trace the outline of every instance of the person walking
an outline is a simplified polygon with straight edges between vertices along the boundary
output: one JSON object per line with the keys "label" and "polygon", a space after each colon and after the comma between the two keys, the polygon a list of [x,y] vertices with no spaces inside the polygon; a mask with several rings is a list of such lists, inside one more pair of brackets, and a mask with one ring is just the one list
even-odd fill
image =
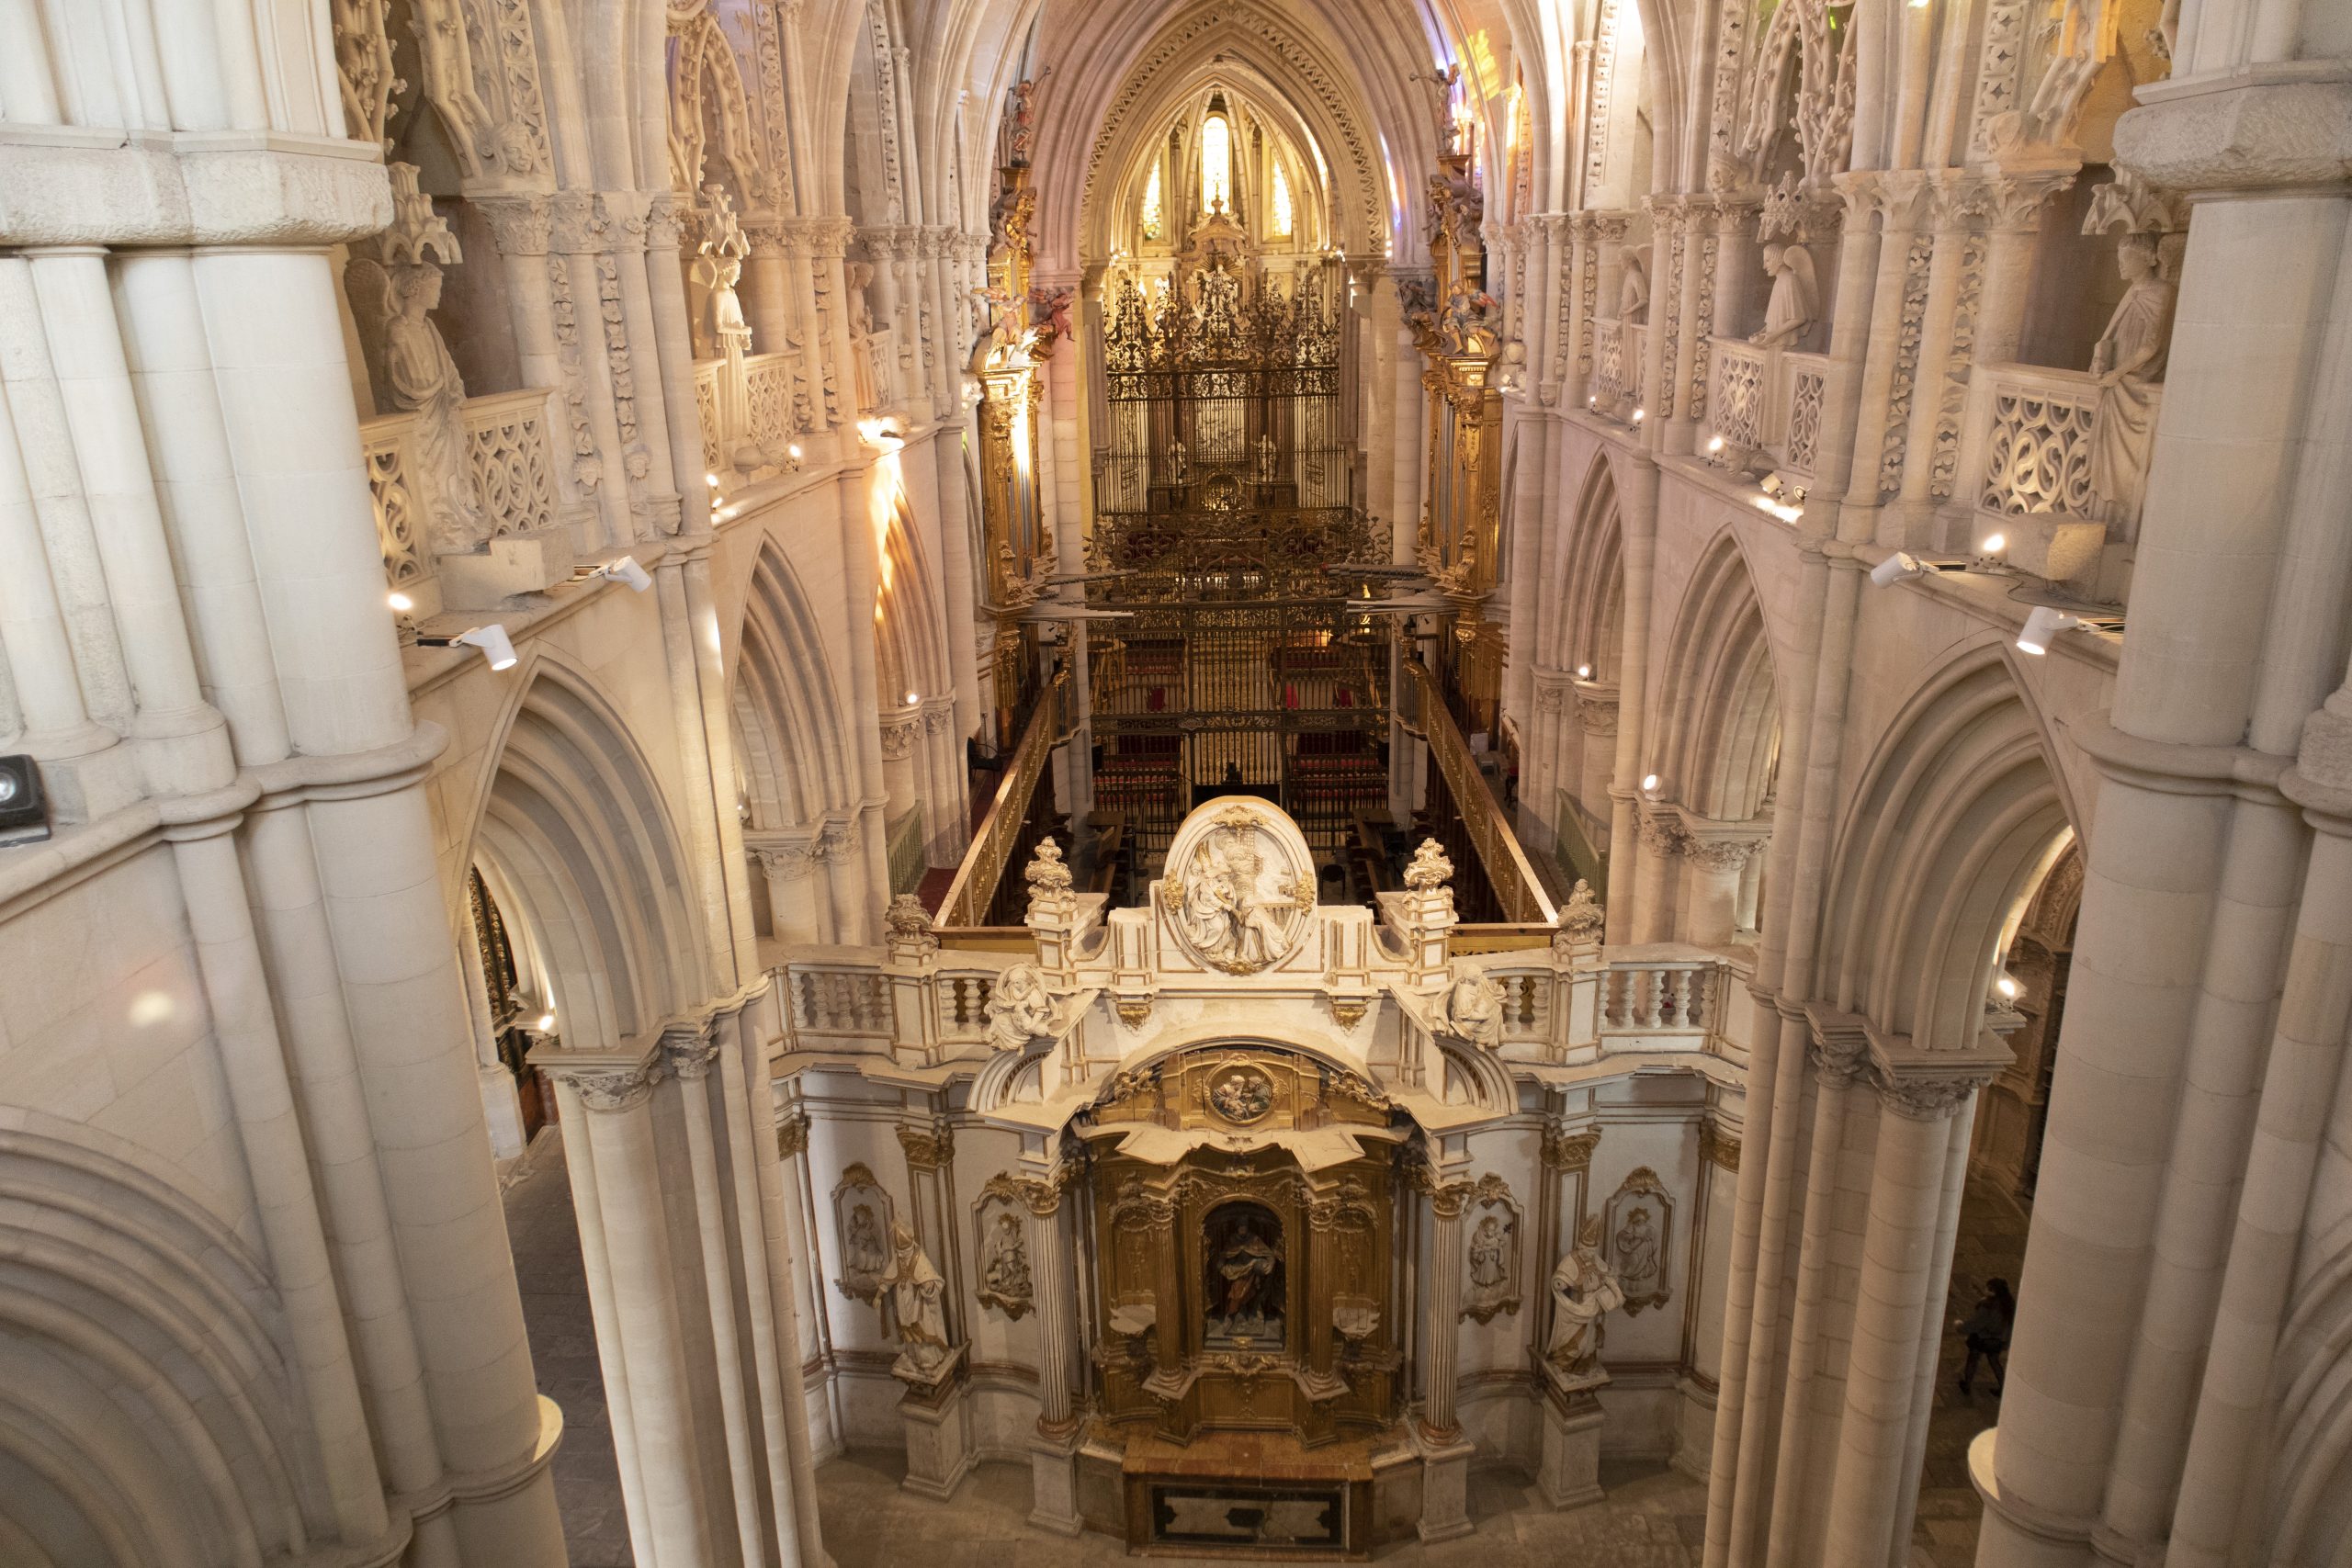
{"label": "person walking", "polygon": [[2007,1280],[1996,1277],[1990,1279],[1969,1316],[1955,1323],[1956,1329],[1964,1337],[1967,1353],[1958,1385],[1963,1395],[1973,1398],[1973,1384],[1980,1361],[1989,1364],[1994,1381],[1993,1392],[1996,1397],[2002,1393],[2005,1378],[2005,1359],[2017,1306]]}

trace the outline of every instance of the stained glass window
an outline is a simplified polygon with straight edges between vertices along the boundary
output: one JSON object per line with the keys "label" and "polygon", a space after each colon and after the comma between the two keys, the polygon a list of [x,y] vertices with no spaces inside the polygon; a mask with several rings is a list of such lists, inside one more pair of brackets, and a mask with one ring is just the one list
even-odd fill
{"label": "stained glass window", "polygon": [[1202,137],[1202,207],[1204,213],[1221,202],[1230,210],[1231,201],[1231,155],[1229,125],[1223,115],[1212,114],[1204,123]]}
{"label": "stained glass window", "polygon": [[1270,232],[1275,235],[1287,236],[1292,232],[1293,225],[1292,197],[1285,173],[1279,162],[1273,167],[1271,190],[1272,216]]}
{"label": "stained glass window", "polygon": [[1162,181],[1160,165],[1155,161],[1150,170],[1142,200],[1140,225],[1142,238],[1148,241],[1158,241],[1162,235]]}

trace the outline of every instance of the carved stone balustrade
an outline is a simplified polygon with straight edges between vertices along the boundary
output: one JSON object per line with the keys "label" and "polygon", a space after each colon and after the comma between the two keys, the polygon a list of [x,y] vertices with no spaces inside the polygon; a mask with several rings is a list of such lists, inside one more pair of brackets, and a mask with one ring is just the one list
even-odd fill
{"label": "carved stone balustrade", "polygon": [[[465,400],[463,421],[467,478],[493,541],[548,536],[568,522],[575,502],[550,446],[550,389],[527,388]],[[444,597],[440,566],[433,554],[416,500],[418,454],[412,441],[415,416],[404,413],[369,420],[361,424],[363,449],[388,586],[414,601],[418,616],[438,613]]]}
{"label": "carved stone balustrade", "polygon": [[808,428],[803,410],[795,404],[799,355],[795,350],[743,356],[739,388],[729,388],[729,378],[735,373],[729,360],[718,356],[696,362],[695,394],[706,471],[722,475],[736,472],[755,477],[791,463],[790,447]]}
{"label": "carved stone balustrade", "polygon": [[2119,547],[2130,542],[2129,531],[2113,526],[2091,479],[2100,399],[2099,378],[2085,371],[2014,364],[1983,366],[1973,378],[1962,430],[1955,495],[1941,515],[1942,546],[1961,553],[1978,553],[1988,537],[1997,534],[2004,541],[1996,555],[2020,570],[2108,598],[2116,586]]}
{"label": "carved stone balustrade", "polygon": [[1604,318],[1594,321],[1594,365],[1591,404],[1598,412],[1629,422],[1633,410],[1641,406],[1647,326]]}

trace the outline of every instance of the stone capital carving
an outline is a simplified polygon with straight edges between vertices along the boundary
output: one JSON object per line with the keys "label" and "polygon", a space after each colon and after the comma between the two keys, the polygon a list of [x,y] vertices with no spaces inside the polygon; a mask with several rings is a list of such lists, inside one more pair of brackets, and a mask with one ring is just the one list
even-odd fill
{"label": "stone capital carving", "polygon": [[895,1131],[910,1168],[919,1171],[941,1169],[952,1163],[954,1149],[953,1132],[945,1122],[925,1126],[900,1122]]}
{"label": "stone capital carving", "polygon": [[858,837],[852,826],[843,820],[826,823],[808,852],[816,860],[833,864],[846,862],[858,846]]}
{"label": "stone capital carving", "polygon": [[1861,1078],[1870,1070],[1866,1043],[1857,1038],[1816,1036],[1808,1047],[1808,1058],[1825,1087],[1849,1087]]}
{"label": "stone capital carving", "polygon": [[549,198],[550,222],[549,250],[562,254],[584,254],[608,249],[616,242],[616,227],[600,196],[594,192],[563,191]]}
{"label": "stone capital carving", "polygon": [[1618,695],[1614,688],[1605,689],[1581,686],[1577,689],[1576,699],[1577,718],[1586,733],[1597,736],[1611,736],[1616,733],[1619,716]]}
{"label": "stone capital carving", "polygon": [[662,1062],[668,1071],[682,1080],[698,1080],[706,1077],[718,1057],[720,1048],[716,1042],[698,1032],[665,1036],[662,1044]]}
{"label": "stone capital carving", "polygon": [[1736,1176],[1740,1167],[1741,1141],[1723,1132],[1713,1121],[1701,1122],[1699,1137],[1700,1153],[1702,1162],[1713,1164]]}
{"label": "stone capital carving", "polygon": [[503,255],[545,255],[549,249],[552,220],[551,202],[548,197],[533,195],[483,196],[472,198],[474,207],[483,217],[494,248]]}
{"label": "stone capital carving", "polygon": [[1766,844],[1766,838],[1761,834],[1738,836],[1690,834],[1686,852],[1697,865],[1708,871],[1719,873],[1737,873]]}
{"label": "stone capital carving", "polygon": [[1644,846],[1657,852],[1667,854],[1682,854],[1690,848],[1690,840],[1678,813],[1669,807],[1645,806],[1640,814],[1637,831]]}
{"label": "stone capital carving", "polygon": [[779,1121],[776,1125],[777,1152],[780,1158],[789,1158],[807,1153],[809,1136],[809,1120],[804,1115],[793,1115]]}
{"label": "stone capital carving", "polygon": [[650,1063],[625,1068],[560,1071],[558,1075],[571,1084],[589,1111],[600,1112],[624,1111],[644,1103],[652,1091],[653,1077]]}
{"label": "stone capital carving", "polygon": [[686,226],[684,204],[674,192],[662,192],[655,195],[649,204],[644,221],[645,237],[649,249],[677,251],[683,243]]}
{"label": "stone capital carving", "polygon": [[936,953],[940,945],[932,919],[920,898],[910,893],[894,896],[885,913],[888,946],[894,963],[921,963]]}
{"label": "stone capital carving", "polygon": [[901,716],[894,713],[884,717],[880,725],[880,737],[882,755],[887,761],[903,761],[911,756],[922,728],[921,716]]}
{"label": "stone capital carving", "polygon": [[1587,1171],[1602,1134],[1596,1130],[1571,1132],[1557,1123],[1546,1127],[1542,1138],[1541,1159],[1546,1168],[1560,1172]]}
{"label": "stone capital carving", "polygon": [[1872,1076],[1883,1108],[1911,1120],[1928,1122],[1946,1120],[1958,1113],[1985,1079],[1973,1073],[1940,1076],[1910,1072],[1891,1073],[1882,1068]]}

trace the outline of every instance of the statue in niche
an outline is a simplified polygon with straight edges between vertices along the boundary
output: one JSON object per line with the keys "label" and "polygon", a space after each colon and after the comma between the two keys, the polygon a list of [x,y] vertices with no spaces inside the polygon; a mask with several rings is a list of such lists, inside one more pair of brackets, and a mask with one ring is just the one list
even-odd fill
{"label": "statue in niche", "polygon": [[1624,1298],[1644,1303],[1662,1298],[1658,1232],[1652,1226],[1647,1207],[1634,1207],[1613,1238],[1617,1273]]}
{"label": "statue in niche", "polygon": [[1216,1209],[1207,1219],[1204,1238],[1204,1345],[1210,1348],[1244,1348],[1280,1342],[1283,1337],[1285,1270],[1280,1248],[1281,1221],[1268,1210],[1255,1203],[1236,1202]]}
{"label": "statue in niche", "polygon": [[1482,1218],[1473,1231],[1469,1245],[1470,1303],[1473,1308],[1498,1301],[1509,1291],[1508,1248],[1510,1241],[1510,1230],[1503,1217],[1490,1213]]}
{"label": "statue in niche", "polygon": [[1624,1304],[1625,1294],[1617,1273],[1600,1254],[1600,1220],[1597,1215],[1587,1221],[1573,1249],[1561,1258],[1551,1278],[1554,1314],[1545,1358],[1550,1366],[1571,1380],[1595,1374],[1604,1337],[1603,1316]]}
{"label": "statue in niche", "polygon": [[1804,245],[1792,243],[1768,243],[1762,250],[1762,265],[1772,280],[1763,329],[1750,338],[1751,344],[1767,348],[1793,349],[1817,319],[1818,304],[1815,270],[1810,253]]}
{"label": "statue in niche", "polygon": [[1029,1311],[1034,1302],[1034,1289],[1023,1229],[1018,1214],[1000,1211],[989,1232],[981,1264],[981,1302],[996,1306],[1016,1319]]}
{"label": "statue in niche", "polygon": [[2089,481],[2100,515],[2112,525],[2135,524],[2142,507],[2155,432],[2157,392],[2165,378],[2177,290],[2161,262],[2158,241],[2149,233],[2128,233],[2119,244],[2118,265],[2128,285],[2094,351],[2089,370],[2099,381],[2099,402],[2092,436]]}
{"label": "statue in niche", "polygon": [[861,1203],[853,1208],[843,1242],[843,1285],[853,1293],[872,1301],[888,1260],[879,1224],[872,1206]]}
{"label": "statue in niche", "polygon": [[1645,323],[1650,288],[1644,254],[1640,249],[1628,249],[1623,254],[1623,266],[1619,293],[1619,320],[1622,324]]}
{"label": "statue in niche", "polygon": [[871,335],[876,327],[867,291],[875,277],[875,267],[868,262],[851,261],[844,264],[845,284],[851,307],[850,333],[853,340],[861,341]]}
{"label": "statue in niche", "polygon": [[944,1280],[904,1223],[893,1226],[891,1257],[880,1278],[886,1324],[902,1346],[892,1372],[905,1381],[932,1382],[948,1358],[950,1349],[944,1316]]}
{"label": "statue in niche", "polygon": [[1034,1039],[1051,1036],[1057,1027],[1056,1007],[1042,971],[1033,963],[1018,963],[1002,971],[990,991],[986,1009],[988,1042],[997,1051],[1024,1050]]}
{"label": "statue in niche", "polygon": [[383,270],[385,312],[383,360],[386,381],[398,407],[413,414],[410,450],[416,468],[409,479],[435,555],[474,551],[488,536],[491,529],[474,492],[463,419],[465,394],[462,379],[439,329],[428,315],[440,303],[443,283],[442,268],[430,263],[396,264]]}
{"label": "statue in niche", "polygon": [[1483,1049],[1492,1050],[1499,1046],[1503,1024],[1504,999],[1499,986],[1481,973],[1459,976],[1448,992],[1445,1009],[1445,1025],[1456,1036]]}

